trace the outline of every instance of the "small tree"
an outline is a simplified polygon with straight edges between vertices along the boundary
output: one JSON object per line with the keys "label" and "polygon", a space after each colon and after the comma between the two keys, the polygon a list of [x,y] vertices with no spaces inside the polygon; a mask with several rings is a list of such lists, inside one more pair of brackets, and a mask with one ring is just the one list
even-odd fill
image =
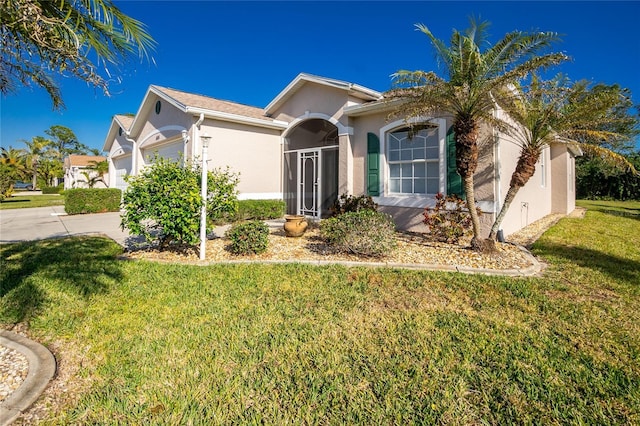
{"label": "small tree", "polygon": [[[124,194],[123,201],[124,212],[122,216],[121,227],[129,230],[132,234],[144,236],[148,242],[158,242],[160,248],[165,249],[172,243],[195,245],[199,241],[200,211],[202,206],[200,168],[183,165],[160,158],[156,158],[153,165],[147,168],[139,175],[126,178],[129,185]],[[220,215],[228,211],[232,214],[236,207],[236,193],[235,186],[237,182],[234,175],[227,171],[223,172],[209,172],[210,194],[208,205],[209,215],[213,211]],[[217,204],[220,199],[225,201]]]}

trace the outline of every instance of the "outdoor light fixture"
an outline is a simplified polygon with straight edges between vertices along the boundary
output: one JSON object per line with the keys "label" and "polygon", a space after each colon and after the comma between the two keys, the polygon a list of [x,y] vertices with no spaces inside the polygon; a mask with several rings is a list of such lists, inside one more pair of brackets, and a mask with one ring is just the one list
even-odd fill
{"label": "outdoor light fixture", "polygon": [[199,256],[200,260],[204,260],[206,253],[206,228],[207,206],[207,195],[208,191],[207,186],[208,182],[207,163],[208,146],[211,138],[205,131],[200,137],[202,144],[201,189],[202,202],[200,224],[200,245]]}

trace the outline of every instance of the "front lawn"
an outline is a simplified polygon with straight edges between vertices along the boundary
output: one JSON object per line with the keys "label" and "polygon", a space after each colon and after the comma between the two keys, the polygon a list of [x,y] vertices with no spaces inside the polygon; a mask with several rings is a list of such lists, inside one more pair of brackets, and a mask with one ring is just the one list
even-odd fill
{"label": "front lawn", "polygon": [[46,194],[42,195],[30,195],[12,196],[1,201],[0,202],[0,210],[7,209],[42,207],[64,205],[65,199],[63,195],[57,194]]}
{"label": "front lawn", "polygon": [[602,207],[591,205],[585,219],[563,219],[534,245],[533,251],[550,265],[542,278],[511,278],[388,269],[328,267],[301,265],[223,265],[203,267],[115,260],[121,249],[108,239],[78,238],[1,246],[0,322],[6,327],[28,321],[31,335],[53,349],[60,363],[59,386],[49,390],[49,401],[35,407],[48,415],[44,421],[59,424],[255,424],[507,424],[639,424],[640,413],[640,215],[610,213],[616,209],[637,209],[633,204],[617,203]]}

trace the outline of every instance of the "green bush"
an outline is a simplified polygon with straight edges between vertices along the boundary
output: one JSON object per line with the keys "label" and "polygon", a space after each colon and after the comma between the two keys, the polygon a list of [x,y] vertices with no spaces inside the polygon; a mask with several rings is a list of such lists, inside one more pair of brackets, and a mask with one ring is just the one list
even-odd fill
{"label": "green bush", "polygon": [[284,201],[280,200],[240,200],[238,203],[238,213],[236,217],[237,220],[265,220],[281,218],[284,214],[286,205]]}
{"label": "green bush", "polygon": [[65,191],[65,213],[72,214],[98,213],[107,212],[112,212],[119,211],[122,194],[120,189],[110,188],[98,189],[93,188],[89,189],[72,189]]}
{"label": "green bush", "polygon": [[264,222],[255,220],[234,225],[226,232],[226,237],[231,240],[230,251],[235,254],[240,255],[257,254],[265,252],[268,246],[268,242],[269,228]]}
{"label": "green bush", "polygon": [[[129,230],[131,234],[143,236],[148,242],[158,242],[160,249],[164,249],[171,243],[195,245],[199,240],[200,212],[202,207],[201,186],[201,167],[189,164],[183,165],[156,157],[152,166],[144,169],[140,175],[126,178],[129,185],[123,196],[123,212],[121,226]],[[212,218],[234,213],[237,203],[235,187],[237,183],[237,177],[227,171],[213,171],[208,173],[208,189],[209,194],[207,202],[208,217]]]}
{"label": "green bush", "polygon": [[378,205],[373,200],[371,196],[363,195],[357,196],[342,194],[334,203],[330,208],[331,214],[332,216],[336,216],[350,212],[355,212],[364,210],[377,211]]}
{"label": "green bush", "polygon": [[340,251],[371,257],[382,257],[396,248],[395,225],[390,216],[383,213],[370,210],[363,210],[355,212],[349,212],[324,220],[321,224],[321,234],[331,246]]}
{"label": "green bush", "polygon": [[42,190],[42,194],[61,194],[61,193],[63,190],[64,189],[62,185],[58,185],[60,186],[52,187],[43,187]]}
{"label": "green bush", "polygon": [[208,190],[207,205],[208,219],[215,223],[220,222],[229,217],[234,217],[237,213],[238,208],[237,191],[237,186],[239,182],[238,174],[232,173],[228,167],[223,170],[218,169],[208,172]]}

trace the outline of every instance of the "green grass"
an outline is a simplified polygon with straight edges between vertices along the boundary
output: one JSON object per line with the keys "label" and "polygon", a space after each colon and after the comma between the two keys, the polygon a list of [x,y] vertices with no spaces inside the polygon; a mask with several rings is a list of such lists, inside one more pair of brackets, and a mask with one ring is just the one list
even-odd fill
{"label": "green grass", "polygon": [[1,246],[0,323],[28,322],[33,336],[53,348],[62,366],[73,364],[82,390],[51,413],[46,423],[61,424],[416,424],[640,424],[640,238],[638,216],[611,214],[608,210],[637,208],[628,202],[591,207],[585,219],[563,219],[534,245],[534,252],[550,264],[543,278],[511,278],[388,269],[317,267],[305,265],[223,265],[204,267],[115,260],[121,249],[108,239],[80,238]]}
{"label": "green grass", "polygon": [[64,196],[57,194],[46,194],[44,195],[13,196],[1,201],[0,202],[0,210],[7,209],[42,207],[64,205],[65,201]]}

